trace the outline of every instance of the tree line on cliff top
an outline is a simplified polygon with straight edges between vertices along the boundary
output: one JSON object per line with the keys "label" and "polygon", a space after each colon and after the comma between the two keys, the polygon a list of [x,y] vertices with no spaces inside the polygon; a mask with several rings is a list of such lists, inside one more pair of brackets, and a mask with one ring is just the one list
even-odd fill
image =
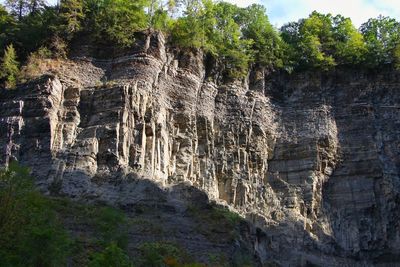
{"label": "tree line on cliff top", "polygon": [[222,65],[226,76],[235,78],[242,77],[248,72],[249,67],[256,65],[274,70],[284,69],[290,72],[306,69],[318,69],[327,70],[339,65],[361,66],[374,68],[386,64],[400,66],[400,23],[392,18],[381,16],[369,20],[358,29],[352,24],[351,20],[340,15],[322,14],[314,11],[309,17],[288,23],[279,29],[272,26],[263,6],[254,4],[244,9],[230,3],[208,0],[60,0],[56,6],[47,6],[45,0],[6,0],[4,6],[0,5],[0,52],[3,59],[0,76],[12,85],[17,77],[16,56],[24,63],[36,50],[45,48],[57,56],[65,57],[70,44],[84,36],[94,43],[105,44],[123,48],[131,46],[135,40],[135,33],[147,29],[161,30],[166,36],[171,45],[184,49],[202,49]]}

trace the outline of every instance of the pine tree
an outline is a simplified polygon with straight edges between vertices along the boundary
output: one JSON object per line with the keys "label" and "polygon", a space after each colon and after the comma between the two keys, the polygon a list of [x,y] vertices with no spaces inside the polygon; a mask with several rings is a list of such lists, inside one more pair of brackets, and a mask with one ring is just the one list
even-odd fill
{"label": "pine tree", "polygon": [[21,20],[24,15],[25,15],[28,9],[28,2],[23,0],[7,0],[5,3],[6,6],[10,9],[12,14],[18,18],[18,20]]}
{"label": "pine tree", "polygon": [[60,17],[62,21],[62,25],[61,30],[63,34],[67,39],[71,39],[73,35],[81,29],[81,23],[84,17],[83,6],[83,0],[62,0],[60,3]]}
{"label": "pine tree", "polygon": [[29,0],[28,3],[28,8],[30,13],[34,13],[44,8],[46,4],[45,1],[46,0]]}
{"label": "pine tree", "polygon": [[45,3],[46,4],[44,0],[5,0],[5,5],[10,9],[12,14],[18,18],[18,20],[21,20],[23,16],[37,12],[41,10],[45,7]]}
{"label": "pine tree", "polygon": [[10,44],[6,49],[4,53],[4,55],[1,66],[0,73],[0,77],[5,80],[5,87],[9,89],[11,89],[15,87],[18,73],[19,71],[18,65],[19,65],[18,61],[16,59],[16,53],[14,48],[12,44]]}

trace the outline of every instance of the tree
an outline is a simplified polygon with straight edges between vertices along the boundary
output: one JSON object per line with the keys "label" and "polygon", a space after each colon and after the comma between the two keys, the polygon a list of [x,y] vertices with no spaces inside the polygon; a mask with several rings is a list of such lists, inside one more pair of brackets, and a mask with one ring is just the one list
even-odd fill
{"label": "tree", "polygon": [[173,0],[151,0],[149,3],[147,17],[148,15],[148,27],[154,29],[159,30],[163,30],[164,32],[168,32],[173,23],[172,16],[176,7],[176,2]]}
{"label": "tree", "polygon": [[393,52],[394,64],[396,69],[399,70],[400,70],[400,43],[398,44],[397,44]]}
{"label": "tree", "polygon": [[5,46],[10,38],[10,37],[14,35],[16,28],[17,30],[16,23],[14,17],[10,15],[7,11],[4,6],[0,5],[0,30],[1,28],[0,35],[0,47],[1,51],[4,50]]}
{"label": "tree", "polygon": [[43,9],[46,5],[46,1],[44,0],[29,0],[28,3],[28,7],[30,14],[37,12]]}
{"label": "tree", "polygon": [[57,220],[56,215],[50,206],[49,202],[38,192],[34,189],[33,180],[29,175],[29,170],[20,166],[14,162],[11,162],[7,169],[0,170],[0,250],[1,266],[65,266],[71,243],[66,232]]}
{"label": "tree", "polygon": [[250,46],[252,45],[254,40],[242,38],[242,34],[240,30],[240,26],[236,20],[241,10],[235,5],[224,2],[221,2],[214,5],[214,15],[216,22],[209,32],[210,45],[215,47],[217,55],[223,63],[225,67],[225,73],[228,77],[235,78],[243,77],[247,73],[250,61],[253,61],[253,54]]}
{"label": "tree", "polygon": [[8,8],[10,9],[12,14],[16,16],[17,16],[18,20],[21,20],[24,15],[26,15],[26,13],[28,9],[28,2],[25,0],[7,0],[5,3]]}
{"label": "tree", "polygon": [[22,20],[23,16],[37,12],[44,8],[46,4],[44,0],[7,0],[6,2],[6,6],[10,9],[15,16],[17,16],[18,20]]}
{"label": "tree", "polygon": [[200,48],[214,52],[214,47],[208,47],[209,43],[207,38],[209,29],[212,29],[215,24],[215,20],[213,12],[214,5],[211,0],[182,0],[177,2],[180,7],[184,9],[183,14],[176,22],[172,31],[172,35],[174,43],[181,47]]}
{"label": "tree", "polygon": [[260,5],[254,4],[240,11],[238,21],[244,38],[252,41],[252,48],[255,54],[255,61],[263,66],[272,67],[281,67],[283,64],[282,59],[283,45],[284,45],[278,33],[270,23],[264,7]]}
{"label": "tree", "polygon": [[11,40],[14,44],[17,51],[21,59],[25,59],[31,52],[36,51],[39,47],[44,46],[50,41],[56,32],[57,24],[59,21],[58,14],[56,8],[52,7],[47,7],[39,12],[32,13],[26,16],[19,22],[18,29],[13,40]]}
{"label": "tree", "polygon": [[131,267],[134,265],[130,262],[129,258],[123,250],[115,243],[111,243],[111,244],[107,246],[104,250],[105,251],[99,252],[94,254],[89,264],[89,267],[102,267],[106,266],[125,267]]}
{"label": "tree", "polygon": [[283,39],[288,45],[285,52],[289,58],[289,62],[296,68],[307,68],[314,67],[324,69],[328,69],[338,64],[359,64],[364,60],[367,49],[363,37],[356,29],[349,18],[338,15],[334,17],[330,14],[325,15],[314,11],[308,18],[290,23],[282,27],[281,31],[281,35]]}
{"label": "tree", "polygon": [[300,20],[297,23],[293,23],[286,25],[281,28],[282,34],[282,38],[292,47],[288,49],[291,56],[291,60],[294,64],[296,68],[300,68],[315,67],[324,69],[328,69],[336,65],[336,63],[332,55],[334,50],[334,42],[332,28],[332,17],[330,14],[324,15],[314,11],[308,18]]}
{"label": "tree", "polygon": [[73,35],[81,30],[81,24],[84,18],[83,7],[83,0],[62,0],[60,3],[60,13],[61,25],[60,30],[63,36],[65,36],[68,40],[72,39]]}
{"label": "tree", "polygon": [[107,41],[122,46],[128,46],[132,44],[134,40],[134,33],[146,27],[146,15],[144,10],[147,0],[137,0],[133,1],[119,0],[104,0],[100,1],[96,0],[85,0],[84,12],[88,20],[85,21],[86,30],[98,41]]}
{"label": "tree", "polygon": [[367,60],[367,64],[374,67],[383,64],[393,63],[394,59],[393,57],[396,47],[400,42],[400,23],[394,19],[389,17],[379,16],[378,18],[374,18],[370,19],[365,23],[361,26],[360,30],[363,35],[368,49]]}
{"label": "tree", "polygon": [[19,64],[17,60],[16,59],[16,53],[14,48],[12,44],[11,44],[6,48],[2,61],[0,74],[1,78],[5,79],[5,87],[10,89],[11,88],[15,87],[18,73],[19,71]]}
{"label": "tree", "polygon": [[360,64],[365,60],[365,56],[367,52],[367,48],[365,44],[364,39],[362,35],[354,26],[349,18],[345,18],[340,15],[338,15],[333,18],[333,34],[335,42],[335,54],[334,54],[336,61],[340,64]]}

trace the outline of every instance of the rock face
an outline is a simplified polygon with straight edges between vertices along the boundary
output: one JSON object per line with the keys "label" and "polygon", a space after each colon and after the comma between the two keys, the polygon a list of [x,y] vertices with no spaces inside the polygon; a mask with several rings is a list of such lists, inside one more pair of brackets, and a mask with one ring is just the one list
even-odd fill
{"label": "rock face", "polygon": [[161,34],[153,33],[137,43],[129,55],[103,61],[81,58],[66,64],[57,76],[46,76],[15,91],[0,91],[0,164],[6,164],[13,159],[31,167],[43,191],[81,198],[98,199],[121,204],[133,203],[147,194],[132,191],[131,180],[148,178],[163,188],[182,183],[193,186],[207,193],[209,198],[233,208],[262,230],[254,242],[254,250],[262,263],[273,261],[284,266],[298,266],[312,264],[327,266],[383,266],[400,262],[400,72],[388,69],[376,71],[341,69],[327,73],[307,72],[289,75],[280,73],[268,75],[261,70],[253,70],[246,82],[215,83],[206,75],[209,71],[200,51],[174,52],[167,47]]}

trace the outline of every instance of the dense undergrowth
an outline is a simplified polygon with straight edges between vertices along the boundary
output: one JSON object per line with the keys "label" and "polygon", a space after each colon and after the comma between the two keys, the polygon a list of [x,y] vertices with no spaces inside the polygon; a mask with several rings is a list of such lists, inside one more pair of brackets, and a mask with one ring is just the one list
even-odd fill
{"label": "dense undergrowth", "polygon": [[[62,0],[55,6],[48,6],[44,0],[6,0],[4,6],[0,5],[0,55],[3,59],[0,71],[0,76],[5,87],[11,88],[29,76],[29,72],[37,71],[38,59],[55,58],[65,58],[73,47],[89,44],[99,47],[113,47],[113,49],[128,49],[135,43],[135,33],[145,30],[156,30],[164,32],[171,46],[181,49],[202,49],[210,57],[214,58],[215,64],[221,74],[229,78],[243,78],[253,66],[274,70],[281,69],[291,72],[296,70],[313,69],[328,70],[340,65],[375,68],[387,64],[400,67],[400,23],[394,19],[382,16],[370,19],[358,29],[352,24],[351,20],[340,15],[313,13],[308,17],[295,22],[288,23],[279,29],[274,28],[269,21],[266,8],[255,4],[245,8],[221,1],[203,0]],[[18,60],[26,66],[20,74]]]}
{"label": "dense undergrowth", "polygon": [[[209,266],[202,263],[197,263],[181,245],[163,239],[162,226],[156,227],[157,221],[148,221],[138,216],[127,216],[126,212],[114,207],[97,204],[90,204],[73,201],[67,198],[44,196],[35,189],[28,170],[12,162],[8,169],[1,169],[0,174],[0,267],[33,266],[37,267],[58,266],[120,267],[131,266],[159,267],[166,266],[182,267]],[[213,234],[221,227],[232,233],[226,237],[231,240],[235,237],[235,228],[240,220],[239,216],[221,208],[214,207],[205,211],[191,207],[188,214],[197,220],[200,232],[213,241]],[[134,249],[136,254],[129,253],[129,230],[135,228],[139,232],[150,231],[158,240],[140,243]],[[225,256],[217,254],[210,254],[208,262],[212,266],[227,266],[231,265]],[[235,266],[253,266],[251,258],[244,255],[240,255],[235,259]],[[174,233],[164,233],[170,235]]]}

